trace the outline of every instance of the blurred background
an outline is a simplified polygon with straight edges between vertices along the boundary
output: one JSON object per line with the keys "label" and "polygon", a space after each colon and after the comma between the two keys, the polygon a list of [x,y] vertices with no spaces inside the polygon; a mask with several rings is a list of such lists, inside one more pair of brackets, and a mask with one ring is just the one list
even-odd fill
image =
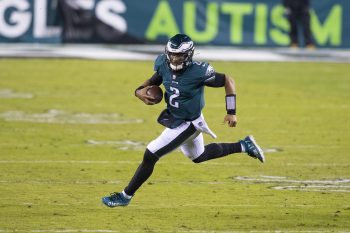
{"label": "blurred background", "polygon": [[[212,1],[154,0],[141,1],[133,0],[0,0],[0,56],[41,57],[85,57],[105,59],[154,59],[154,53],[163,52],[163,46],[167,39],[177,33],[184,33],[189,35],[199,47],[203,47],[199,58],[215,60],[268,60],[273,61],[296,60],[314,60],[349,61],[349,55],[345,50],[350,48],[350,17],[350,2],[346,0],[252,0],[216,0]],[[284,50],[291,47],[295,50]],[[211,49],[215,46],[215,54]],[[82,50],[80,46],[87,48]]]}

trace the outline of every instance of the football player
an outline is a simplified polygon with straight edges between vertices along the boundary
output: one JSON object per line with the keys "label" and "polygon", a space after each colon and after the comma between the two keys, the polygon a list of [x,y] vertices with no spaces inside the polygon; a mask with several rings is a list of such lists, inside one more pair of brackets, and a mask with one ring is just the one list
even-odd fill
{"label": "football player", "polygon": [[155,72],[151,78],[147,80],[139,87],[135,91],[135,96],[148,105],[154,104],[154,99],[147,94],[147,90],[150,86],[163,84],[165,91],[164,95],[167,106],[158,118],[158,122],[166,127],[159,137],[149,143],[146,150],[142,161],[128,185],[122,192],[113,193],[109,196],[102,198],[102,202],[109,207],[124,206],[128,205],[134,194],[140,187],[152,174],[155,164],[160,158],[179,147],[183,153],[195,163],[200,163],[205,161],[222,157],[231,154],[245,152],[250,156],[264,162],[265,160],[263,152],[257,144],[252,136],[248,136],[244,139],[240,141],[232,143],[212,143],[205,146],[202,133],[207,133],[216,139],[216,136],[209,128],[202,113],[202,110],[205,104],[204,97],[204,87],[224,87],[226,94],[226,109],[227,113],[223,120],[231,127],[235,127],[237,123],[236,112],[236,98],[235,85],[233,79],[226,75],[215,71],[212,66],[205,62],[193,61],[192,59],[194,52],[194,44],[190,37],[184,34],[178,34],[169,39],[166,45],[165,52],[157,57],[154,68]]}

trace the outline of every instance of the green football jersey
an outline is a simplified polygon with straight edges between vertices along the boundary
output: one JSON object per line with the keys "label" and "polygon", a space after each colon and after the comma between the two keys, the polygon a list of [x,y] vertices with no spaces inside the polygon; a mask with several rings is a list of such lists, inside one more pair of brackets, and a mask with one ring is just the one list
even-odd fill
{"label": "green football jersey", "polygon": [[162,54],[157,57],[154,69],[162,78],[162,82],[165,89],[165,100],[167,104],[167,109],[176,122],[171,126],[175,127],[179,125],[184,121],[191,121],[199,117],[204,106],[205,106],[204,93],[204,84],[205,80],[210,79],[215,73],[214,69],[207,63],[194,61],[182,72],[173,72],[168,66],[166,59],[166,55]]}

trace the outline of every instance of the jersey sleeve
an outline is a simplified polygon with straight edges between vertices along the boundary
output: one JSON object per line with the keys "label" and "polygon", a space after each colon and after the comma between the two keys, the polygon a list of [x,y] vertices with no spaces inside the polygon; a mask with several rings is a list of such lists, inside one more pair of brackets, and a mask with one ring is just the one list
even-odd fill
{"label": "jersey sleeve", "polygon": [[223,87],[225,84],[225,74],[220,73],[216,72],[212,75],[212,76],[204,81],[204,85],[206,86],[213,87]]}
{"label": "jersey sleeve", "polygon": [[193,72],[195,75],[197,82],[201,83],[199,84],[203,86],[206,80],[211,78],[215,72],[214,68],[208,63],[204,62],[202,62],[194,61],[192,66]]}
{"label": "jersey sleeve", "polygon": [[223,74],[217,73],[212,66],[208,63],[203,63],[202,66],[202,85],[208,86],[211,87],[221,87],[225,85],[225,75]]}
{"label": "jersey sleeve", "polygon": [[208,63],[207,62],[205,67],[206,67],[204,78],[205,76],[205,79],[211,78],[215,73],[215,71],[213,67]]}
{"label": "jersey sleeve", "polygon": [[155,72],[160,73],[160,69],[162,65],[165,61],[165,57],[166,55],[164,54],[162,54],[158,56],[155,61],[154,66],[154,71],[157,71]]}
{"label": "jersey sleeve", "polygon": [[201,80],[203,85],[205,85],[206,81],[212,79],[215,75],[215,71],[213,67],[208,63],[203,63],[201,66]]}

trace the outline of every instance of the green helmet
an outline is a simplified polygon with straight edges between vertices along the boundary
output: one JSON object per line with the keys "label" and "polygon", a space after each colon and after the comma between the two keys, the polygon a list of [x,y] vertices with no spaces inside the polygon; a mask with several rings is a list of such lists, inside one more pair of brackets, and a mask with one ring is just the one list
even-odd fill
{"label": "green helmet", "polygon": [[165,51],[167,58],[167,62],[170,68],[174,71],[178,71],[182,70],[186,68],[192,63],[192,59],[194,51],[194,44],[190,37],[184,34],[176,34],[175,36],[171,37],[167,43],[165,50]]}

